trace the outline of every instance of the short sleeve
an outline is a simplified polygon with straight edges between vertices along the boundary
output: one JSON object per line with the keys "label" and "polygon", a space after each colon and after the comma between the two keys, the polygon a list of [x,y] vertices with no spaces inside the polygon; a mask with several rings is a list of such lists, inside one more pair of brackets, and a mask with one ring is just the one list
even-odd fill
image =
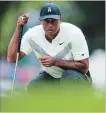
{"label": "short sleeve", "polygon": [[21,43],[21,48],[19,49],[27,55],[31,53],[32,51],[32,49],[29,43],[29,39],[30,35],[28,34],[30,34],[29,29],[23,36]]}
{"label": "short sleeve", "polygon": [[85,37],[80,29],[78,29],[78,30],[73,38],[72,43],[72,52],[71,50],[74,60],[82,60],[89,57],[89,52],[87,43]]}

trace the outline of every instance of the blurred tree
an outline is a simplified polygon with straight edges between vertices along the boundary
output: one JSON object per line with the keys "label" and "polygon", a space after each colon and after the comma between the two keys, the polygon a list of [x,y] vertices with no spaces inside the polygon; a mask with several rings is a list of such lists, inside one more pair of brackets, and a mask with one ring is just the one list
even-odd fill
{"label": "blurred tree", "polygon": [[8,36],[10,36],[7,34],[11,33],[11,28],[14,24],[11,18],[13,17],[10,15],[14,15],[14,9],[11,8],[11,6],[15,6],[15,9],[16,11],[19,6],[20,2],[8,1],[0,1],[0,56],[5,55],[6,55],[8,46],[7,46],[9,42]]}
{"label": "blurred tree", "polygon": [[1,17],[0,22],[2,18],[2,16],[8,8],[11,3],[12,2],[6,1],[0,1],[0,19]]}
{"label": "blurred tree", "polygon": [[99,48],[104,49],[105,49],[105,1],[76,1],[76,4],[83,10],[84,14],[86,17],[85,21],[83,21],[83,23],[79,25],[82,30],[83,31],[87,38],[88,43],[90,51],[91,52],[95,49]]}

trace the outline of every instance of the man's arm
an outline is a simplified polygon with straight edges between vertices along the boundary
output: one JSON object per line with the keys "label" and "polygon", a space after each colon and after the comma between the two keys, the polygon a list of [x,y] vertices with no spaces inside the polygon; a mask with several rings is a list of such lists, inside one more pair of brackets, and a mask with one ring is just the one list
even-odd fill
{"label": "man's arm", "polygon": [[73,60],[68,60],[56,59],[49,56],[42,56],[44,57],[40,57],[39,60],[41,61],[42,65],[44,65],[46,67],[55,66],[68,69],[74,69],[79,71],[85,74],[88,72],[89,64],[88,58],[81,60],[77,61]]}
{"label": "man's arm", "polygon": [[60,67],[64,68],[77,70],[85,74],[88,72],[89,64],[88,58],[85,58],[87,59],[77,61],[73,60],[64,60],[58,59],[54,59],[54,65]]}
{"label": "man's arm", "polygon": [[[7,60],[9,63],[14,62],[16,61],[16,57],[18,49],[18,40],[20,33],[20,29],[15,28],[17,29],[16,30],[11,40],[9,45],[8,50]],[[20,51],[19,55],[19,59],[20,59],[26,55],[25,53]]]}
{"label": "man's arm", "polygon": [[[29,16],[26,14],[23,15],[18,18],[16,29],[14,34],[10,42],[8,49],[7,61],[10,63],[11,62],[15,62],[16,61],[16,57],[18,48],[18,41],[20,36],[20,32],[21,26],[26,24],[28,20]],[[24,52],[20,51],[19,58],[20,59],[26,55]],[[23,18],[22,19],[22,17],[23,17]]]}

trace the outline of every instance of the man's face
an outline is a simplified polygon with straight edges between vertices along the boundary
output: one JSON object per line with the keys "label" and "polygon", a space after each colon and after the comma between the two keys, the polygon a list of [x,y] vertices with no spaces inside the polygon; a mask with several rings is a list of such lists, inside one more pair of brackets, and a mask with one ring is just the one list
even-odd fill
{"label": "man's face", "polygon": [[41,21],[41,23],[43,26],[44,32],[45,30],[45,35],[51,39],[54,38],[54,35],[55,37],[60,28],[61,19],[58,20],[50,18],[51,19],[46,19]]}

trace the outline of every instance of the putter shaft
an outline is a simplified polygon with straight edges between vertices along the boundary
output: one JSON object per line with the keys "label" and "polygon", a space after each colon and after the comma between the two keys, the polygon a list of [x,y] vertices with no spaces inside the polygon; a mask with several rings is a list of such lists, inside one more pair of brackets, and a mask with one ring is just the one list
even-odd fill
{"label": "putter shaft", "polygon": [[12,88],[11,93],[11,97],[13,95],[15,83],[16,75],[17,67],[19,55],[19,51],[17,54],[15,67],[13,79]]}

